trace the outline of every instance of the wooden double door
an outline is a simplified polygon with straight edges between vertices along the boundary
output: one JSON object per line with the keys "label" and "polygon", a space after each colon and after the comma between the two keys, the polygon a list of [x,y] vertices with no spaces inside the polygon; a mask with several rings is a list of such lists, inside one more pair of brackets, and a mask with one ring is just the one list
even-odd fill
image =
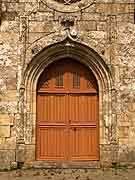
{"label": "wooden double door", "polygon": [[99,143],[98,141],[99,137],[98,114],[98,89],[97,82],[92,72],[80,63],[69,59],[65,59],[54,63],[50,66],[44,71],[39,79],[37,90],[37,155],[37,160],[64,161],[80,161],[99,160]]}

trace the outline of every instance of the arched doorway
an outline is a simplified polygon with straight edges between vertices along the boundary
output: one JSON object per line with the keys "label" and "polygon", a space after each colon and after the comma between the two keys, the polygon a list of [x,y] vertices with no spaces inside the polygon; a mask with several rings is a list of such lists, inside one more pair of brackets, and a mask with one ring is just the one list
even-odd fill
{"label": "arched doorway", "polygon": [[37,155],[37,160],[66,161],[80,161],[99,160],[99,131],[98,98],[98,88],[97,81],[93,74],[91,70],[84,65],[77,61],[73,60],[70,58],[57,61],[49,65],[44,71],[41,75],[38,81],[37,90],[37,137],[36,135],[37,143],[36,153]]}

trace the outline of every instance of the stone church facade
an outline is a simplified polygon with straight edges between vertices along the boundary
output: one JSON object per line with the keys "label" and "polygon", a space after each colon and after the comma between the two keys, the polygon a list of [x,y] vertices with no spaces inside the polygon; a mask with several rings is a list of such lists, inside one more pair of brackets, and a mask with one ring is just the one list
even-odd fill
{"label": "stone church facade", "polygon": [[[134,11],[135,7],[134,0],[1,0],[0,5],[0,168],[11,168],[23,165],[24,167],[69,168],[75,167],[84,168],[110,166],[118,164],[134,165],[135,161],[135,67],[135,15]],[[54,62],[65,58],[70,58],[80,62],[89,68],[93,73],[97,80],[99,91],[99,104],[98,108],[99,130],[98,143],[99,141],[99,160],[72,162],[37,160],[36,157],[37,135],[36,131],[37,125],[37,87],[39,78],[45,69]]]}

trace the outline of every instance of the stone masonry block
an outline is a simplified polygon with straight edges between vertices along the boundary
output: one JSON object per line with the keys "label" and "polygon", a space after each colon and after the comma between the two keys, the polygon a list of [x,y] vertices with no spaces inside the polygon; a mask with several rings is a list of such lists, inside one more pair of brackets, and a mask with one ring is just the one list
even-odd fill
{"label": "stone masonry block", "polygon": [[0,126],[3,125],[10,125],[10,119],[8,114],[0,114]]}
{"label": "stone masonry block", "polygon": [[2,149],[3,150],[7,150],[8,148],[8,150],[12,149],[13,150],[14,149],[15,151],[16,147],[16,137],[11,137],[7,138],[0,138],[0,151]]}
{"label": "stone masonry block", "polygon": [[[53,24],[51,24],[43,22],[33,22],[33,21],[29,23],[30,30],[29,28],[30,32],[41,32],[39,33],[44,32],[48,32],[53,30]],[[49,14],[48,15],[49,17]]]}
{"label": "stone masonry block", "polygon": [[129,127],[128,127],[123,126],[119,127],[119,130],[118,135],[119,133],[119,138],[123,138],[128,137],[129,129]]}
{"label": "stone masonry block", "polygon": [[10,162],[15,162],[15,151],[13,150],[0,150],[0,169],[4,169],[5,168],[8,166],[9,166]]}
{"label": "stone masonry block", "polygon": [[10,126],[8,125],[4,125],[0,126],[0,137],[10,137]]}
{"label": "stone masonry block", "polygon": [[89,31],[93,31],[97,29],[97,26],[96,21],[82,21],[78,23],[78,28],[81,30]]}

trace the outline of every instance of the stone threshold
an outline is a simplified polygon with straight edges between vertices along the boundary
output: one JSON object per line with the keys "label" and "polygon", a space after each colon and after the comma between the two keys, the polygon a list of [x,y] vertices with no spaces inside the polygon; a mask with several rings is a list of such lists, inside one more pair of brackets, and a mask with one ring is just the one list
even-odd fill
{"label": "stone threshold", "polygon": [[52,168],[57,169],[61,168],[59,169],[84,169],[99,168],[101,167],[100,162],[100,161],[83,162],[55,162],[39,161],[36,161],[32,162],[25,162],[23,166],[25,168],[37,168],[41,169],[40,168],[48,169]]}

